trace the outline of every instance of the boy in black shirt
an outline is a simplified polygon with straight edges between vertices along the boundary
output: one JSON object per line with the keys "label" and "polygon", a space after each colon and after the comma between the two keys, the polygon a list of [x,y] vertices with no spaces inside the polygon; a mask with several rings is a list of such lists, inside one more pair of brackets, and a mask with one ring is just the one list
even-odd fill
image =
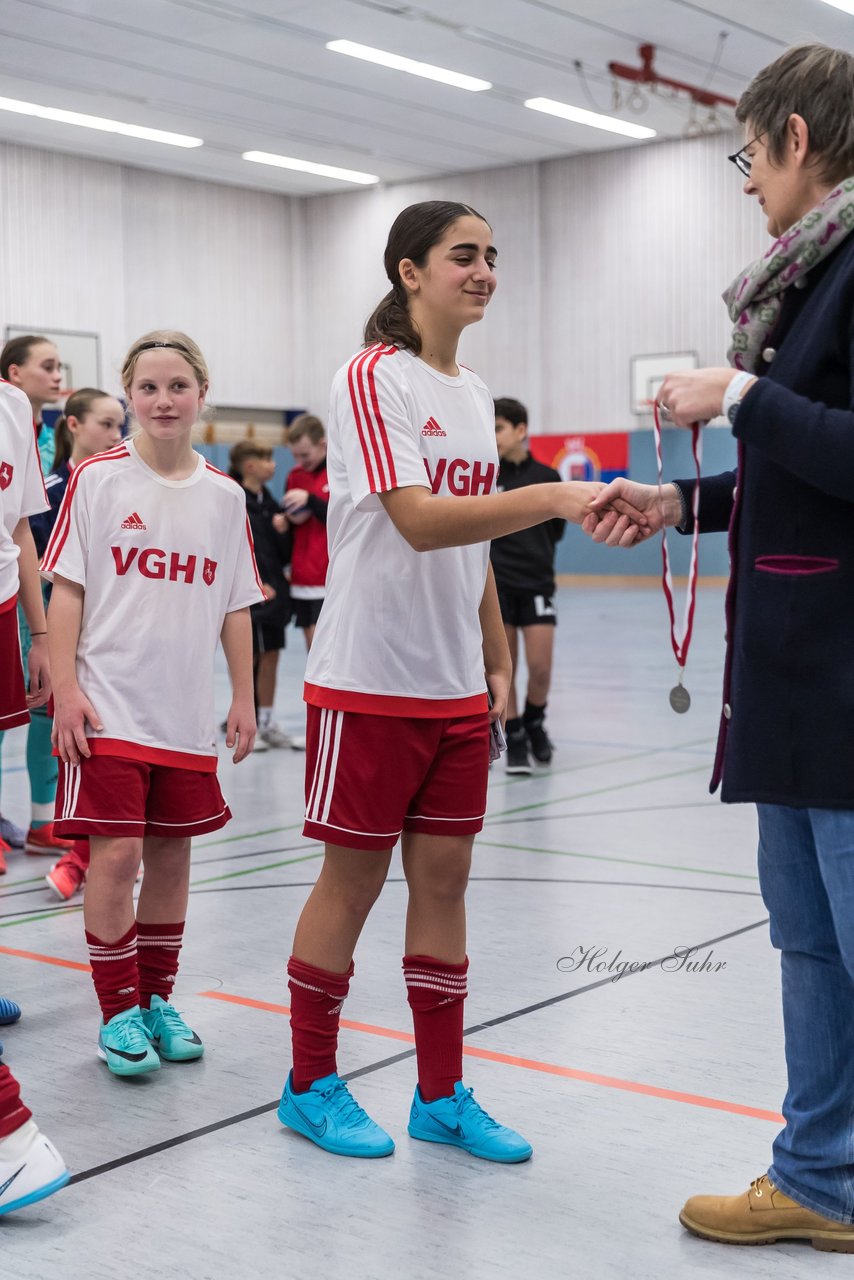
{"label": "boy in black shirt", "polygon": [[[551,763],[553,747],[544,727],[546,705],[551,678],[556,612],[553,601],[555,589],[554,567],[555,547],[565,531],[565,520],[557,519],[494,540],[491,545],[491,556],[502,614],[513,661],[513,678],[509,695],[506,730],[508,744],[507,773],[531,774],[529,749],[539,763]],[[517,399],[503,398],[495,400],[496,440],[500,463],[498,482],[499,492],[532,484],[561,482],[560,474],[532,458],[527,445],[528,428],[526,408]],[[522,630],[528,674],[527,696],[523,715],[519,717],[515,686],[518,652],[518,630]]]}
{"label": "boy in black shirt", "polygon": [[286,569],[290,561],[291,538],[286,519],[279,505],[266,486],[276,472],[273,450],[253,440],[242,440],[229,451],[230,475],[240,483],[246,492],[247,513],[252,534],[256,563],[267,600],[251,607],[255,696],[258,727],[256,749],[291,747],[302,750],[303,742],[286,736],[273,721],[273,714],[279,653],[285,646],[285,630],[292,613]]}

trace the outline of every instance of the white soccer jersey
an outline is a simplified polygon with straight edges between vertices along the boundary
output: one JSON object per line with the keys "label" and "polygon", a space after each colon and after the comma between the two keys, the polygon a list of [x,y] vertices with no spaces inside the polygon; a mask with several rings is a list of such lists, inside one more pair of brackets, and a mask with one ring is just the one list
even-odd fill
{"label": "white soccer jersey", "polygon": [[42,575],[52,581],[55,573],[82,585],[85,590],[77,663],[77,682],[101,718],[103,732],[87,727],[92,754],[107,754],[205,771],[216,769],[213,675],[214,653],[226,614],[264,600],[255,564],[242,487],[198,457],[194,473],[182,481],[164,479],[144,463],[130,439],[114,449],[83,462],[73,470],[42,565]]}
{"label": "white soccer jersey", "polygon": [[466,368],[456,377],[445,376],[408,351],[378,344],[361,352],[338,372],[333,382],[328,429],[328,470],[330,493],[327,527],[330,558],[326,597],[306,666],[306,700],[317,706],[379,714],[439,717],[471,714],[487,709],[479,611],[487,576],[489,543],[416,553],[398,532],[377,496],[400,487],[421,486],[440,496],[486,495],[494,491],[498,469],[492,396],[481,380]]}
{"label": "white soccer jersey", "polygon": [[2,508],[0,512],[6,536],[0,537],[0,613],[14,604],[19,585],[18,559],[20,550],[11,538],[20,519],[44,511],[48,506],[35,440],[31,406],[23,392],[0,379],[0,497]]}

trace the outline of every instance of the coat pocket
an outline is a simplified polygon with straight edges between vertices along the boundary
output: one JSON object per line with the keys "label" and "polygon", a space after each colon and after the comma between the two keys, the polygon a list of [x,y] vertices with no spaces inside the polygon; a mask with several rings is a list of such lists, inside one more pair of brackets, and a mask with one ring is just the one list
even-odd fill
{"label": "coat pocket", "polygon": [[754,568],[762,572],[785,576],[812,576],[836,572],[840,567],[840,560],[823,557],[791,555],[770,555],[757,557],[754,562]]}

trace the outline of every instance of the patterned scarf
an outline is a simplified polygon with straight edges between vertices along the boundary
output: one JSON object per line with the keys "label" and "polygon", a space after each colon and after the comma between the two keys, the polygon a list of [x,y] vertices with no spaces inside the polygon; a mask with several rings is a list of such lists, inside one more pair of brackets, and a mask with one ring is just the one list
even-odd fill
{"label": "patterned scarf", "polygon": [[762,258],[741,272],[723,295],[734,328],[728,358],[731,365],[739,370],[754,371],[762,351],[779,318],[785,290],[807,274],[809,270],[828,256],[854,229],[854,175],[835,187],[826,198],[776,240]]}

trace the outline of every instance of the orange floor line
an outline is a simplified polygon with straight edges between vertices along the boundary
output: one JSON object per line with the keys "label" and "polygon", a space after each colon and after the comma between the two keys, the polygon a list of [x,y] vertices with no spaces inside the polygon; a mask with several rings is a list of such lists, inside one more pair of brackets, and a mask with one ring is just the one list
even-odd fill
{"label": "orange floor line", "polygon": [[[779,1123],[783,1123],[783,1117],[778,1113],[723,1100],[671,1090],[651,1085],[593,1073],[545,1062],[518,1057],[464,1044],[463,1055],[610,1088]],[[201,996],[260,1010],[285,1015],[290,1013],[289,1006],[242,997],[219,991],[205,991]],[[378,1026],[342,1019],[339,1025],[343,1028],[414,1044],[413,1034]]]}
{"label": "orange floor line", "polygon": [[[283,1015],[290,1015],[290,1006],[242,997],[219,991],[206,991],[197,993],[204,997]],[[347,1029],[398,1040],[414,1045],[414,1036],[410,1033],[363,1023],[340,1019],[340,1026]]]}
{"label": "orange floor line", "polygon": [[12,948],[0,945],[0,954],[27,959],[51,965],[87,972],[91,972],[91,967],[87,964],[52,956]]}

